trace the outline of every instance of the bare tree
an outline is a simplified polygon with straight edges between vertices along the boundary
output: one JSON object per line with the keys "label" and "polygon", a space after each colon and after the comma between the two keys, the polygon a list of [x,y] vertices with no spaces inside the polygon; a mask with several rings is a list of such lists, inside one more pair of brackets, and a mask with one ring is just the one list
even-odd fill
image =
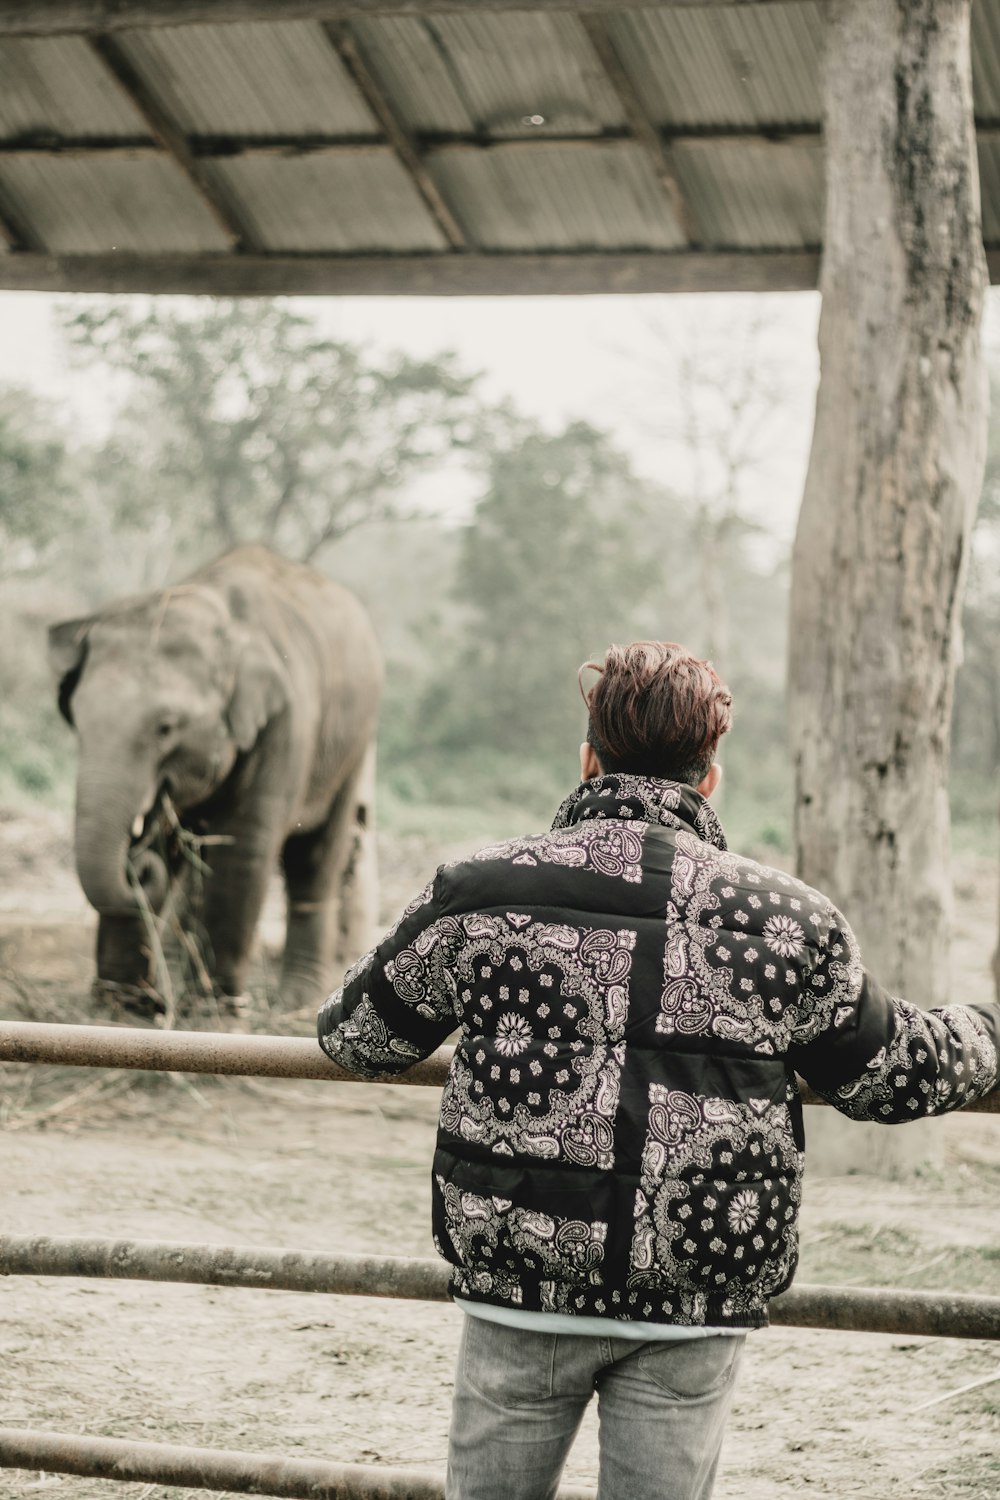
{"label": "bare tree", "polygon": [[[987,409],[979,326],[986,282],[973,119],[967,0],[833,0],[828,10],[825,67],[827,182],[820,336],[822,371],[813,444],[794,553],[791,628],[790,695],[796,770],[796,841],[799,873],[841,903],[858,932],[867,961],[887,987],[922,1005],[947,1001],[950,890],[947,779],[950,715],[968,542],[983,469]],[[876,1134],[866,1143],[851,1126],[848,1159],[891,1172],[929,1154],[930,1142],[918,1133]]]}
{"label": "bare tree", "polygon": [[793,373],[776,356],[773,347],[774,315],[756,302],[742,308],[728,299],[725,311],[644,316],[644,336],[624,354],[640,376],[629,395],[645,438],[656,443],[661,453],[659,480],[675,497],[686,562],[697,580],[694,624],[698,645],[724,672],[731,671],[733,650],[732,583],[755,542],[768,547],[777,559],[783,551],[780,522],[773,505],[762,499],[790,418]]}
{"label": "bare tree", "polygon": [[229,547],[246,540],[264,541],[303,561],[314,561],[328,546],[363,524],[406,516],[405,487],[419,472],[473,438],[480,412],[473,394],[474,380],[448,355],[425,361],[398,355],[378,360],[359,347],[321,335],[314,322],[280,301],[219,300],[197,305],[106,299],[78,309],[62,308],[64,332],[85,363],[124,375],[130,402],[109,445],[104,476],[119,493],[119,517],[146,525],[150,490],[182,535],[194,536],[196,549]]}

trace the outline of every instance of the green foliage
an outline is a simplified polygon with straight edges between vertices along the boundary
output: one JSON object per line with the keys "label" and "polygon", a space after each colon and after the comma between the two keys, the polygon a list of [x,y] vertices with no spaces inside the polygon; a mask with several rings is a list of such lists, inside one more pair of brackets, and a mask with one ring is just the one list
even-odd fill
{"label": "green foliage", "polygon": [[72,736],[58,714],[52,684],[44,653],[44,586],[37,577],[25,576],[7,583],[0,618],[0,805],[19,806],[36,799],[68,806],[74,773]]}
{"label": "green foliage", "polygon": [[448,678],[442,680],[426,706],[443,744],[456,751],[478,744],[519,756],[536,756],[540,747],[571,745],[580,734],[582,711],[575,676],[578,663],[613,640],[629,634],[658,581],[659,566],[641,544],[645,496],[625,457],[602,432],[577,421],[551,435],[529,425],[514,429],[507,443],[489,456],[486,489],[463,536],[454,593],[466,613],[467,627]]}
{"label": "green foliage", "polygon": [[16,386],[0,387],[0,575],[36,567],[72,520],[71,501],[73,491],[67,442],[51,409],[31,392]]}
{"label": "green foliage", "polygon": [[146,305],[108,299],[62,315],[66,336],[83,361],[128,376],[129,399],[112,439],[95,458],[100,481],[114,494],[117,524],[143,526],[152,504],[167,510],[172,528],[200,554],[250,540],[263,541],[300,560],[315,560],[334,542],[362,524],[402,513],[404,488],[418,472],[474,439],[479,419],[472,377],[460,370],[451,356],[419,361],[400,354],[378,362],[353,345],[320,335],[314,322],[283,303],[245,299],[179,304],[166,301]]}

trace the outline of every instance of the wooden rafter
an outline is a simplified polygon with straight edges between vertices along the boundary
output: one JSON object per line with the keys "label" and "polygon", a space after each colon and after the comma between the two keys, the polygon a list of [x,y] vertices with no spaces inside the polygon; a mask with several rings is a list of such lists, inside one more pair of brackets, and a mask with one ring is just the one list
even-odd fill
{"label": "wooden rafter", "polygon": [[12,203],[0,186],[0,243],[6,251],[19,254],[43,251],[44,247],[35,232]]}
{"label": "wooden rafter", "polygon": [[204,163],[192,153],[184,133],[135,68],[117,40],[106,33],[88,37],[88,43],[139,113],[156,143],[169,154],[191,183],[233,249],[250,250],[257,248],[248,225],[233,204],[223,197],[205,169]]}
{"label": "wooden rafter", "polygon": [[689,247],[702,244],[703,236],[692,209],[686,198],[678,178],[672,149],[667,144],[647,112],[615,45],[604,15],[580,15],[579,21],[589,40],[603,71],[621,106],[630,130],[638,144],[643,148],[657,178],[666,193],[679,228]]}
{"label": "wooden rafter", "polygon": [[635,253],[485,254],[476,252],[405,255],[276,254],[76,255],[58,257],[20,254],[0,256],[0,289],[170,293],[233,295],[571,295],[743,291],[763,292],[813,289],[818,282],[819,250],[762,253]]}
{"label": "wooden rafter", "polygon": [[[186,136],[186,145],[193,159],[221,160],[248,155],[274,155],[282,157],[383,150],[388,146],[385,136],[329,135],[322,134],[245,136],[216,134]],[[533,133],[529,136],[497,137],[459,133],[424,134],[410,138],[421,159],[443,151],[461,151],[470,153],[511,152],[529,153],[545,147],[582,151],[611,147],[633,147],[636,139],[630,129],[612,128],[595,135]],[[100,156],[156,154],[164,149],[148,136],[64,136],[38,132],[0,140],[0,157]],[[812,127],[773,127],[751,131],[728,128],[677,132],[670,135],[673,146],[779,147],[814,146],[822,139],[819,125]],[[979,138],[1000,138],[997,126],[985,125],[979,128]]]}
{"label": "wooden rafter", "polygon": [[447,242],[453,250],[466,250],[470,247],[468,237],[428,171],[415,141],[400,119],[362,54],[348,26],[340,23],[326,23],[323,29],[349,76],[378,122],[399,163],[408,176]]}
{"label": "wooden rafter", "polygon": [[[0,34],[47,35],[66,33],[93,33],[152,27],[302,19],[337,21],[385,16],[425,17],[473,12],[498,13],[529,9],[529,0],[0,0]],[[650,8],[651,0],[530,0],[530,8],[541,13],[616,13]],[[740,8],[750,4],[782,4],[788,0],[654,0],[660,7],[689,9]]]}
{"label": "wooden rafter", "polygon": [[[817,287],[820,251],[813,248],[801,251],[535,254],[432,254],[383,256],[182,254],[168,255],[83,254],[58,256],[32,253],[0,254],[0,289],[81,292],[247,295],[439,295],[456,296],[585,295],[813,290]],[[1000,282],[1000,244],[985,250],[992,281]]]}

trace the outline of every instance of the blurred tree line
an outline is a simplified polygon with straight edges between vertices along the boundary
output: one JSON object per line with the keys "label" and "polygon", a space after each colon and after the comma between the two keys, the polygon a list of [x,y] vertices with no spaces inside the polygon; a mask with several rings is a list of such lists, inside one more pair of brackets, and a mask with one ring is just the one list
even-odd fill
{"label": "blurred tree line", "polygon": [[[390,668],[380,743],[381,821],[404,832],[523,828],[546,817],[576,777],[576,748],[585,728],[575,669],[615,640],[650,637],[680,640],[715,659],[736,697],[736,728],[724,747],[724,816],[735,843],[787,848],[790,787],[783,705],[788,546],[746,511],[742,492],[781,385],[757,362],[752,335],[721,353],[662,350],[679,377],[674,437],[710,457],[674,486],[645,480],[610,434],[579,420],[552,431],[511,406],[485,401],[477,377],[446,354],[430,360],[378,355],[332,337],[282,301],[150,302],[106,299],[63,308],[60,321],[71,356],[108,387],[114,418],[96,439],[21,388],[0,391],[0,802],[32,797],[70,802],[74,754],[72,740],[57,718],[44,655],[44,625],[119,595],[161,586],[238,541],[257,539],[321,568],[353,588],[371,609]],[[1000,438],[995,431],[976,542],[966,617],[967,661],[955,706],[958,804],[993,799],[1000,738],[1000,662],[993,647],[1000,624]]]}

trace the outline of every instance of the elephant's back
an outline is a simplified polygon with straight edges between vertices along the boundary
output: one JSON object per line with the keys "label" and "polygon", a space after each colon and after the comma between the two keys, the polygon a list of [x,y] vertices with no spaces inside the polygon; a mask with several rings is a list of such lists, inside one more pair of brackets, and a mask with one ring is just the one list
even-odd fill
{"label": "elephant's back", "polygon": [[353,674],[369,685],[375,678],[381,686],[381,653],[370,617],[356,594],[308,564],[293,561],[260,544],[244,544],[218,558],[194,574],[190,580],[219,593],[234,619],[249,628],[260,629],[279,650],[286,645],[297,662],[309,645],[324,658],[332,651],[338,659],[349,657],[354,664]]}

